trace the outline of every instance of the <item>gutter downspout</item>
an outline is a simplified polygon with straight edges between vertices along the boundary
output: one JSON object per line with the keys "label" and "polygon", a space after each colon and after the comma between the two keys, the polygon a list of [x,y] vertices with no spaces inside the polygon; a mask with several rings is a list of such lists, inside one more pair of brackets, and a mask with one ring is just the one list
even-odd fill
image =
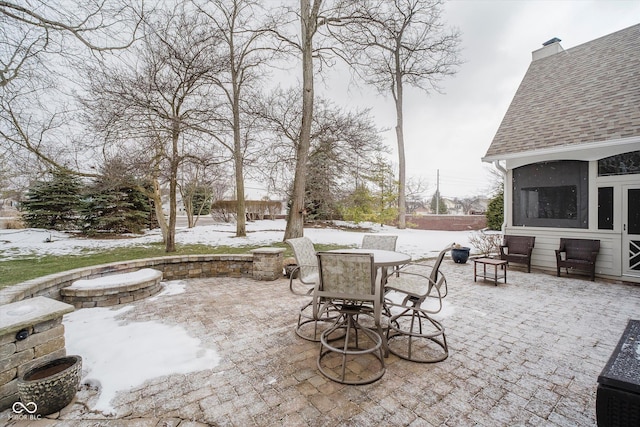
{"label": "gutter downspout", "polygon": [[506,229],[507,207],[506,186],[507,170],[500,164],[498,160],[494,160],[493,165],[503,174],[503,222],[501,226],[501,230],[504,235]]}

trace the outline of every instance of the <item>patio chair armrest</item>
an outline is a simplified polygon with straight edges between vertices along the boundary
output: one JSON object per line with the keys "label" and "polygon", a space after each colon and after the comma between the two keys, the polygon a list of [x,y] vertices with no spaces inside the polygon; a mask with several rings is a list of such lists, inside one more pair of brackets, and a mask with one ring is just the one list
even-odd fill
{"label": "patio chair armrest", "polygon": [[312,294],[313,290],[313,288],[308,289],[308,290],[303,293],[300,292],[294,289],[293,283],[294,279],[295,273],[296,272],[300,270],[300,266],[296,266],[295,268],[290,271],[289,280],[289,284],[290,292],[295,295],[300,296],[308,296]]}

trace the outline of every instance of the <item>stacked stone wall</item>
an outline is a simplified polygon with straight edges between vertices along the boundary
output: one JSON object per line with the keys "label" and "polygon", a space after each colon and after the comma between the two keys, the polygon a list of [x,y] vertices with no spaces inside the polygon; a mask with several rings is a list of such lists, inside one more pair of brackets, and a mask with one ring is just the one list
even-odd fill
{"label": "stacked stone wall", "polygon": [[31,369],[42,364],[66,355],[64,332],[64,326],[62,320],[64,314],[73,311],[73,306],[46,298],[37,298],[32,300],[10,304],[0,307],[0,411],[9,408],[15,401],[19,400],[18,391],[18,379]]}

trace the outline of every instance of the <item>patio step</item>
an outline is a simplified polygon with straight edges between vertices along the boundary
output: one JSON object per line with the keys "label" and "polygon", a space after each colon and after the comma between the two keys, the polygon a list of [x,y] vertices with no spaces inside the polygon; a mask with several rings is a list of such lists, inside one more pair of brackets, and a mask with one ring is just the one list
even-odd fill
{"label": "patio step", "polygon": [[148,267],[137,271],[124,273],[112,274],[94,278],[77,280],[70,286],[61,289],[60,293],[63,301],[77,308],[104,307],[128,303],[148,297],[160,291],[163,272]]}

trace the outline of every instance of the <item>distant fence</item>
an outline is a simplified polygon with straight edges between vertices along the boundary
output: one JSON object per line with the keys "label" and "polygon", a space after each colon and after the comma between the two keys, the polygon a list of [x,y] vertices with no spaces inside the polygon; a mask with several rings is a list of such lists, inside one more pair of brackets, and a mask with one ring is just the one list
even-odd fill
{"label": "distant fence", "polygon": [[479,230],[487,227],[487,223],[485,215],[406,215],[406,222],[408,227],[426,230],[466,231],[467,230]]}

